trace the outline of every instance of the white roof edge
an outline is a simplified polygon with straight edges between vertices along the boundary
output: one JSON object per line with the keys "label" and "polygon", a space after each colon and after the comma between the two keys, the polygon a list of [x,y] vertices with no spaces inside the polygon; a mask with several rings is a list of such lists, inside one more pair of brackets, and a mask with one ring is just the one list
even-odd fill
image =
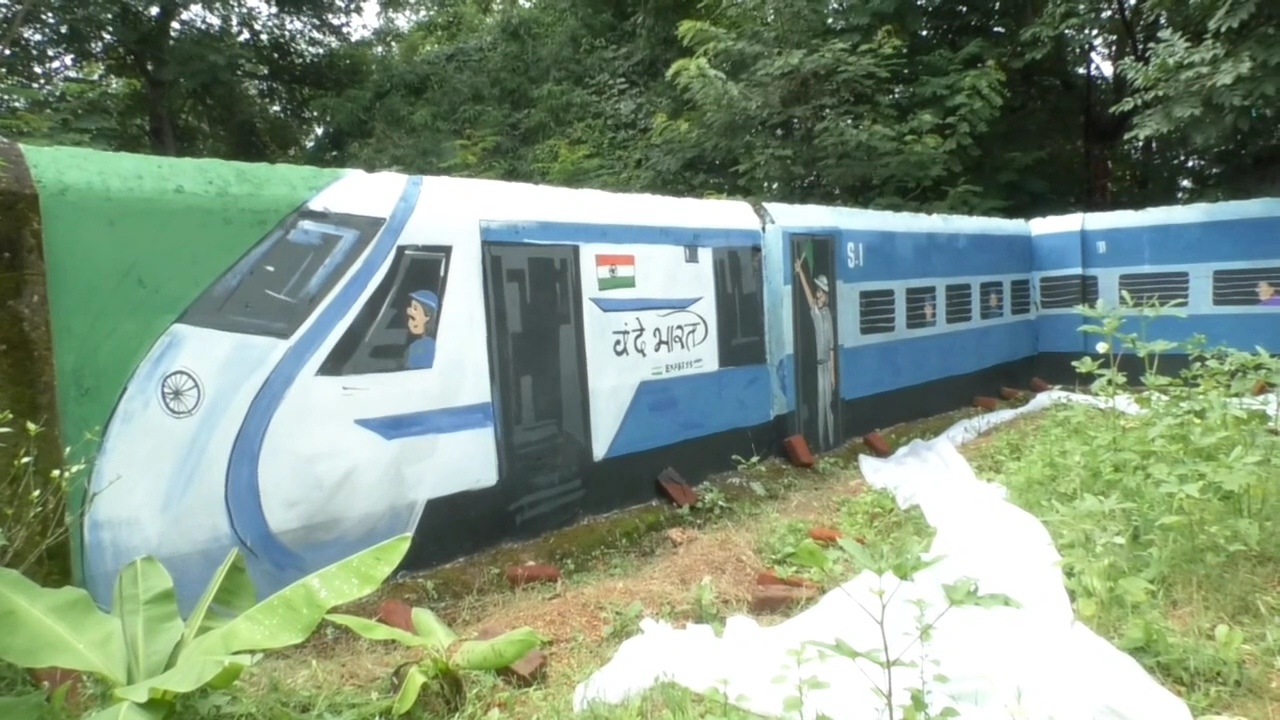
{"label": "white roof edge", "polygon": [[910,232],[937,232],[1012,235],[1030,235],[1029,228],[1025,220],[975,216],[899,212],[814,205],[799,205],[765,202],[764,206],[776,224],[790,226],[835,227],[853,229]]}
{"label": "white roof edge", "polygon": [[1087,230],[1117,229],[1132,227],[1143,227],[1275,217],[1280,218],[1280,198],[1261,198],[1259,199],[1205,203],[1086,214],[1083,227]]}
{"label": "white roof edge", "polygon": [[643,193],[630,193],[474,178],[452,178],[440,176],[424,176],[424,192],[455,196],[484,222],[500,223],[515,222],[551,222],[707,229],[751,230],[759,233],[762,229],[761,219],[747,201],[727,199],[704,199]]}

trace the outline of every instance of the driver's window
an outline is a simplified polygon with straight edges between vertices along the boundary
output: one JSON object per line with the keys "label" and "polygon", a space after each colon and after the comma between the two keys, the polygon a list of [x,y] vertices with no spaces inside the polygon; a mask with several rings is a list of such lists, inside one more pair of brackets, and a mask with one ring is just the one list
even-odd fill
{"label": "driver's window", "polygon": [[448,260],[448,248],[420,246],[399,247],[383,280],[354,319],[319,370],[319,375],[358,375],[432,368],[435,360],[435,340],[443,302]]}

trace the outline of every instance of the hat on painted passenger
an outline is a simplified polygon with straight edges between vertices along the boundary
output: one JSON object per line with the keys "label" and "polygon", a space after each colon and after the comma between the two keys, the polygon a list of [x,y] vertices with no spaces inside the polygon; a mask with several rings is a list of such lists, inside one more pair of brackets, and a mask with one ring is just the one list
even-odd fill
{"label": "hat on painted passenger", "polygon": [[829,293],[829,288],[827,279],[825,275],[817,275],[815,278],[815,284],[824,292]]}
{"label": "hat on painted passenger", "polygon": [[438,298],[435,293],[427,290],[419,290],[410,294],[410,298],[422,305],[424,309],[428,309],[434,312],[438,310]]}

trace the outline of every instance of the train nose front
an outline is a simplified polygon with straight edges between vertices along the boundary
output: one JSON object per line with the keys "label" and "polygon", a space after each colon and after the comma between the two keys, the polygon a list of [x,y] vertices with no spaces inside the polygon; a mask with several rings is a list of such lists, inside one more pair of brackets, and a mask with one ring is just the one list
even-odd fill
{"label": "train nose front", "polygon": [[102,606],[110,602],[115,577],[121,567],[144,554],[158,558],[173,576],[183,605],[188,608],[235,542],[226,517],[224,491],[228,454],[248,406],[280,343],[271,339],[235,335],[175,324],[165,333],[135,371],[108,422],[89,482],[84,515],[84,576],[88,590]]}

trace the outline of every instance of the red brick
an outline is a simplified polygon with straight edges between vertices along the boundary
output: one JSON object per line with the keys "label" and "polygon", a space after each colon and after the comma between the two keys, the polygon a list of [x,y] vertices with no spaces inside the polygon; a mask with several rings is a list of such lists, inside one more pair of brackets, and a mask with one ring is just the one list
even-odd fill
{"label": "red brick", "polygon": [[416,632],[412,622],[412,607],[402,600],[396,599],[386,599],[379,605],[374,620],[410,633]]}
{"label": "red brick", "polygon": [[1018,400],[1023,396],[1023,392],[1019,390],[1007,387],[1002,387],[1000,390],[1000,394],[1001,398],[1007,401],[1014,401]]}
{"label": "red brick", "polygon": [[756,613],[775,613],[817,597],[819,593],[817,589],[810,587],[795,587],[783,585],[758,585],[752,589],[751,610]]}
{"label": "red brick", "polygon": [[837,530],[829,528],[815,527],[809,530],[809,537],[817,543],[825,545],[831,545],[836,543],[843,535]]}
{"label": "red brick", "polygon": [[697,494],[681,476],[672,468],[668,466],[658,477],[658,484],[669,499],[678,507],[686,507],[696,504],[698,498]]}
{"label": "red brick", "polygon": [[526,585],[538,583],[550,583],[559,582],[562,578],[561,572],[556,567],[537,563],[507,567],[505,574],[507,582],[514,587],[520,587]]}
{"label": "red brick", "polygon": [[879,432],[873,432],[863,437],[863,442],[874,455],[882,458],[886,458],[892,455],[893,451],[889,442]]}
{"label": "red brick", "polygon": [[[526,687],[533,685],[544,677],[548,660],[546,654],[538,649],[534,649],[513,664],[499,671],[499,675],[516,685]],[[497,637],[505,631],[485,627],[476,634],[475,640],[485,640]]]}
{"label": "red brick", "polygon": [[1030,382],[1030,387],[1033,392],[1038,393],[1044,392],[1052,388],[1050,385],[1039,377],[1034,377]]}
{"label": "red brick", "polygon": [[798,576],[789,576],[784,578],[777,575],[775,571],[771,570],[767,570],[758,574],[756,578],[756,586],[780,586],[818,588],[817,584]]}
{"label": "red brick", "polygon": [[796,466],[806,468],[811,467],[815,464],[815,460],[812,454],[805,438],[801,435],[797,434],[786,438],[783,442],[784,451],[791,463]]}
{"label": "red brick", "polygon": [[996,410],[998,406],[998,401],[994,398],[982,396],[974,397],[973,406],[990,411]]}

